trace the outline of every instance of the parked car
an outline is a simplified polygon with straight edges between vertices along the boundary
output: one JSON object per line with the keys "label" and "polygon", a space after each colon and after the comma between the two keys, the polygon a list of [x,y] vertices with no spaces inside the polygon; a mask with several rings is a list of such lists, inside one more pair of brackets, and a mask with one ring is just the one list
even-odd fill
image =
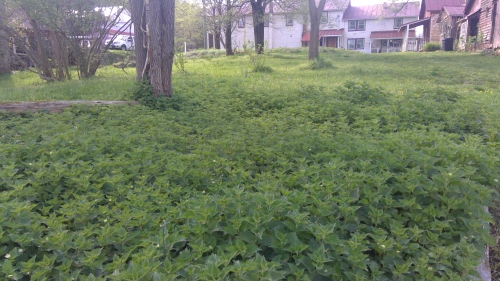
{"label": "parked car", "polygon": [[122,35],[117,35],[114,40],[106,40],[105,43],[107,47],[109,43],[109,48],[112,49],[116,49],[127,50],[134,49],[135,45],[134,36]]}

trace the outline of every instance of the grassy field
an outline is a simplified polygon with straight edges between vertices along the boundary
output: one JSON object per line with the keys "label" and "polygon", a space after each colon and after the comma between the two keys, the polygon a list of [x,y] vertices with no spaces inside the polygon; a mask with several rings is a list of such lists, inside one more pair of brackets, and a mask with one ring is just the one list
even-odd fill
{"label": "grassy field", "polygon": [[[432,280],[470,280],[483,244],[498,245],[500,213],[493,203],[500,187],[500,112],[499,57],[460,53],[398,53],[370,55],[340,50],[323,51],[321,55],[331,66],[313,71],[305,50],[276,50],[266,54],[264,63],[272,72],[254,73],[248,55],[225,58],[214,53],[187,59],[184,72],[174,70],[174,99],[157,103],[158,111],[144,106],[124,107],[74,107],[60,114],[38,113],[22,117],[3,114],[0,126],[0,253],[0,279],[25,280],[32,278],[98,280]],[[135,88],[133,69],[122,70],[105,66],[92,80],[45,83],[26,71],[0,77],[0,102],[85,99],[92,100],[128,100]],[[497,245],[492,252],[494,278],[498,278],[500,256]],[[493,224],[491,237],[483,227],[485,220]],[[484,205],[491,206],[492,219],[481,210]]]}

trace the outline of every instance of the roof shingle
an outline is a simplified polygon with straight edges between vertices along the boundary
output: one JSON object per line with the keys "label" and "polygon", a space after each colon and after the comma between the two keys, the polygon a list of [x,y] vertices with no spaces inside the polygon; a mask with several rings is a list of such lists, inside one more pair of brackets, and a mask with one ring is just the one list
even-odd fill
{"label": "roof shingle", "polygon": [[409,2],[407,3],[403,3],[381,4],[365,6],[349,6],[345,12],[343,18],[345,20],[376,19],[385,18],[408,17],[418,17],[419,11],[419,2]]}
{"label": "roof shingle", "polygon": [[423,0],[421,1],[425,1],[425,7],[426,11],[439,11],[441,10],[443,6],[465,6],[465,0]]}
{"label": "roof shingle", "polygon": [[[340,29],[322,30],[319,31],[319,40],[321,37],[328,36],[341,36],[343,33],[344,28]],[[301,40],[302,42],[306,42],[310,41],[310,32],[306,32],[302,38]]]}

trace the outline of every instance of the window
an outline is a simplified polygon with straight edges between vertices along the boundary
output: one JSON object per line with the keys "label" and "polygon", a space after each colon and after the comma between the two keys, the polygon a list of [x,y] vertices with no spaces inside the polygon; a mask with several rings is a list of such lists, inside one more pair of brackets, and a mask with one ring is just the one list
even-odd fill
{"label": "window", "polygon": [[349,21],[348,22],[348,30],[351,31],[364,31],[365,29],[365,20],[351,20]]}
{"label": "window", "polygon": [[357,50],[364,49],[364,39],[348,39],[347,42],[347,48],[353,50]]}
{"label": "window", "polygon": [[321,19],[320,17],[320,22],[321,24],[325,24],[328,23],[328,12],[324,11],[322,14]]}
{"label": "window", "polygon": [[403,18],[394,18],[394,29],[399,29],[403,24]]}
{"label": "window", "polygon": [[287,15],[285,16],[286,20],[286,26],[293,26],[293,17],[289,15]]}
{"label": "window", "polygon": [[238,21],[238,28],[244,28],[245,26],[245,18],[243,17],[241,18],[239,18]]}

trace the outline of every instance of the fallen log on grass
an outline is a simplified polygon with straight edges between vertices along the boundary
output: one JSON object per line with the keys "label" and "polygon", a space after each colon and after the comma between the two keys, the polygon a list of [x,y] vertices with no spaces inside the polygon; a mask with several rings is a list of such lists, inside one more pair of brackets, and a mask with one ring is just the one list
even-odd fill
{"label": "fallen log on grass", "polygon": [[70,101],[32,102],[12,102],[0,103],[0,112],[16,113],[31,112],[45,111],[50,112],[60,112],[69,107],[73,105],[113,105],[135,105],[138,103],[134,101],[97,101],[75,100]]}

